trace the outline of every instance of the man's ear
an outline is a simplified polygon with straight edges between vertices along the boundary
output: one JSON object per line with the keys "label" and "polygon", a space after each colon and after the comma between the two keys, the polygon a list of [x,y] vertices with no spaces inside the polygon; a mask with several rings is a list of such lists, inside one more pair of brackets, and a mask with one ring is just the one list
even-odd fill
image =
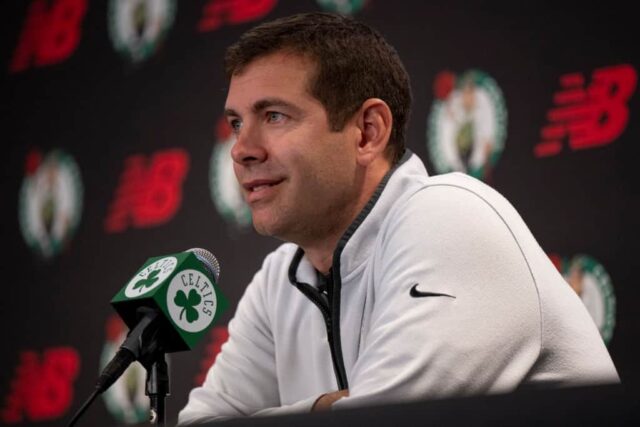
{"label": "man's ear", "polygon": [[384,158],[385,154],[385,150],[389,142],[393,121],[391,110],[387,104],[383,100],[376,98],[370,98],[363,103],[358,113],[357,125],[360,130],[361,138],[357,147],[357,161],[362,166],[367,166],[375,160],[379,158]]}

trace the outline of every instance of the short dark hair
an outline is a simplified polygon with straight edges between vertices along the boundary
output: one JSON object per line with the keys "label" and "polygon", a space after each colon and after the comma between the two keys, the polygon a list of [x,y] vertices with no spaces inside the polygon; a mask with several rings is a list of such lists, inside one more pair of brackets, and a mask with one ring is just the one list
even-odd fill
{"label": "short dark hair", "polygon": [[321,102],[327,112],[332,131],[339,131],[368,98],[380,98],[388,104],[393,116],[393,124],[387,155],[396,164],[404,151],[404,136],[411,105],[411,93],[408,75],[395,49],[376,31],[367,25],[345,16],[317,12],[299,14],[266,22],[244,33],[238,41],[227,49],[225,57],[225,70],[228,78],[242,71],[244,67],[257,58],[280,51],[287,51],[305,56],[315,62],[317,69],[314,78],[310,83],[310,93]]}

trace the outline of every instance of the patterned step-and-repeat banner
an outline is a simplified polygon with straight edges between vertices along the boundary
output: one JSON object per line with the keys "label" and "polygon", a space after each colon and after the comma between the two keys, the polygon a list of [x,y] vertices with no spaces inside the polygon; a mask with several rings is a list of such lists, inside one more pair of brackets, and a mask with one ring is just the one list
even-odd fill
{"label": "patterned step-and-repeat banner", "polygon": [[[173,423],[191,388],[200,383],[227,336],[226,326],[245,287],[267,253],[280,243],[257,235],[234,178],[229,153],[232,142],[229,129],[221,118],[227,85],[222,69],[223,50],[248,28],[262,21],[303,11],[334,11],[355,16],[379,29],[399,51],[411,76],[414,100],[407,145],[425,161],[432,175],[460,170],[491,184],[515,205],[552,261],[587,306],[626,384],[640,384],[637,306],[640,300],[636,277],[638,251],[634,240],[639,209],[634,146],[640,141],[639,40],[635,15],[621,5],[580,6],[534,3],[519,6],[487,2],[390,2],[379,0],[10,0],[0,6],[3,35],[0,45],[2,168],[3,297],[0,303],[4,340],[0,378],[0,425],[64,425],[92,390],[99,372],[117,349],[128,331],[108,302],[148,258],[201,246],[213,252],[221,263],[220,287],[230,302],[230,308],[195,350],[170,355],[171,395],[168,399],[168,421]],[[146,421],[149,402],[144,393],[145,370],[136,364],[84,414],[83,423],[98,426],[133,424]]]}

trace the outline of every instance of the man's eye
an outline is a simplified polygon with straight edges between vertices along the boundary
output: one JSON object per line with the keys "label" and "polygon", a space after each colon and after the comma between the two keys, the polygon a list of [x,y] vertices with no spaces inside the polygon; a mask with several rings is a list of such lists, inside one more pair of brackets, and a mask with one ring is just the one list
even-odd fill
{"label": "man's eye", "polygon": [[285,117],[286,116],[282,113],[278,112],[267,112],[267,121],[271,123],[277,123],[282,121]]}
{"label": "man's eye", "polygon": [[229,121],[229,124],[231,128],[234,133],[238,133],[240,130],[242,126],[242,121],[238,119],[233,119]]}

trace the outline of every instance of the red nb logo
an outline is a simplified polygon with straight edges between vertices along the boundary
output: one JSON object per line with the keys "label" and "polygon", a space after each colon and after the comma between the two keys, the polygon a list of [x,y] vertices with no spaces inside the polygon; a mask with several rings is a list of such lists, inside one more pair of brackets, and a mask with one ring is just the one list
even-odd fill
{"label": "red nb logo", "polygon": [[86,0],[57,0],[48,7],[49,2],[42,0],[36,0],[31,3],[20,38],[9,67],[10,72],[15,73],[23,71],[29,68],[32,62],[37,67],[45,66],[60,62],[66,59],[74,52],[78,45],[81,37],[81,26],[87,7]]}
{"label": "red nb logo", "polygon": [[109,233],[124,232],[129,226],[137,228],[156,226],[165,223],[174,216],[181,204],[182,198],[182,184],[189,168],[189,156],[183,149],[171,149],[159,152],[149,158],[143,155],[135,155],[128,158],[125,163],[125,169],[121,176],[114,200],[111,205],[105,223],[105,230]]}
{"label": "red nb logo", "polygon": [[25,418],[30,421],[37,421],[52,420],[60,417],[68,411],[73,400],[73,385],[80,366],[80,359],[75,349],[67,347],[59,347],[46,350],[41,356],[33,351],[23,351],[20,356],[20,363],[16,370],[16,374],[11,384],[11,390],[5,401],[5,406],[2,411],[0,420],[6,424],[21,423]]}
{"label": "red nb logo", "polygon": [[203,7],[203,15],[198,24],[198,31],[203,32],[213,31],[226,23],[231,25],[235,25],[243,23],[257,20],[263,17],[275,7],[277,0],[211,0]]}
{"label": "red nb logo", "polygon": [[541,142],[534,147],[535,157],[545,157],[557,155],[563,149],[563,140],[567,139],[569,147],[573,150],[593,148],[609,144],[616,140],[625,129],[629,118],[628,100],[635,91],[637,80],[636,70],[630,65],[624,64],[598,69],[593,72],[590,85],[585,88],[585,77],[579,73],[566,74],[560,77],[561,88],[554,96],[554,106],[547,114],[548,123],[541,131]]}

